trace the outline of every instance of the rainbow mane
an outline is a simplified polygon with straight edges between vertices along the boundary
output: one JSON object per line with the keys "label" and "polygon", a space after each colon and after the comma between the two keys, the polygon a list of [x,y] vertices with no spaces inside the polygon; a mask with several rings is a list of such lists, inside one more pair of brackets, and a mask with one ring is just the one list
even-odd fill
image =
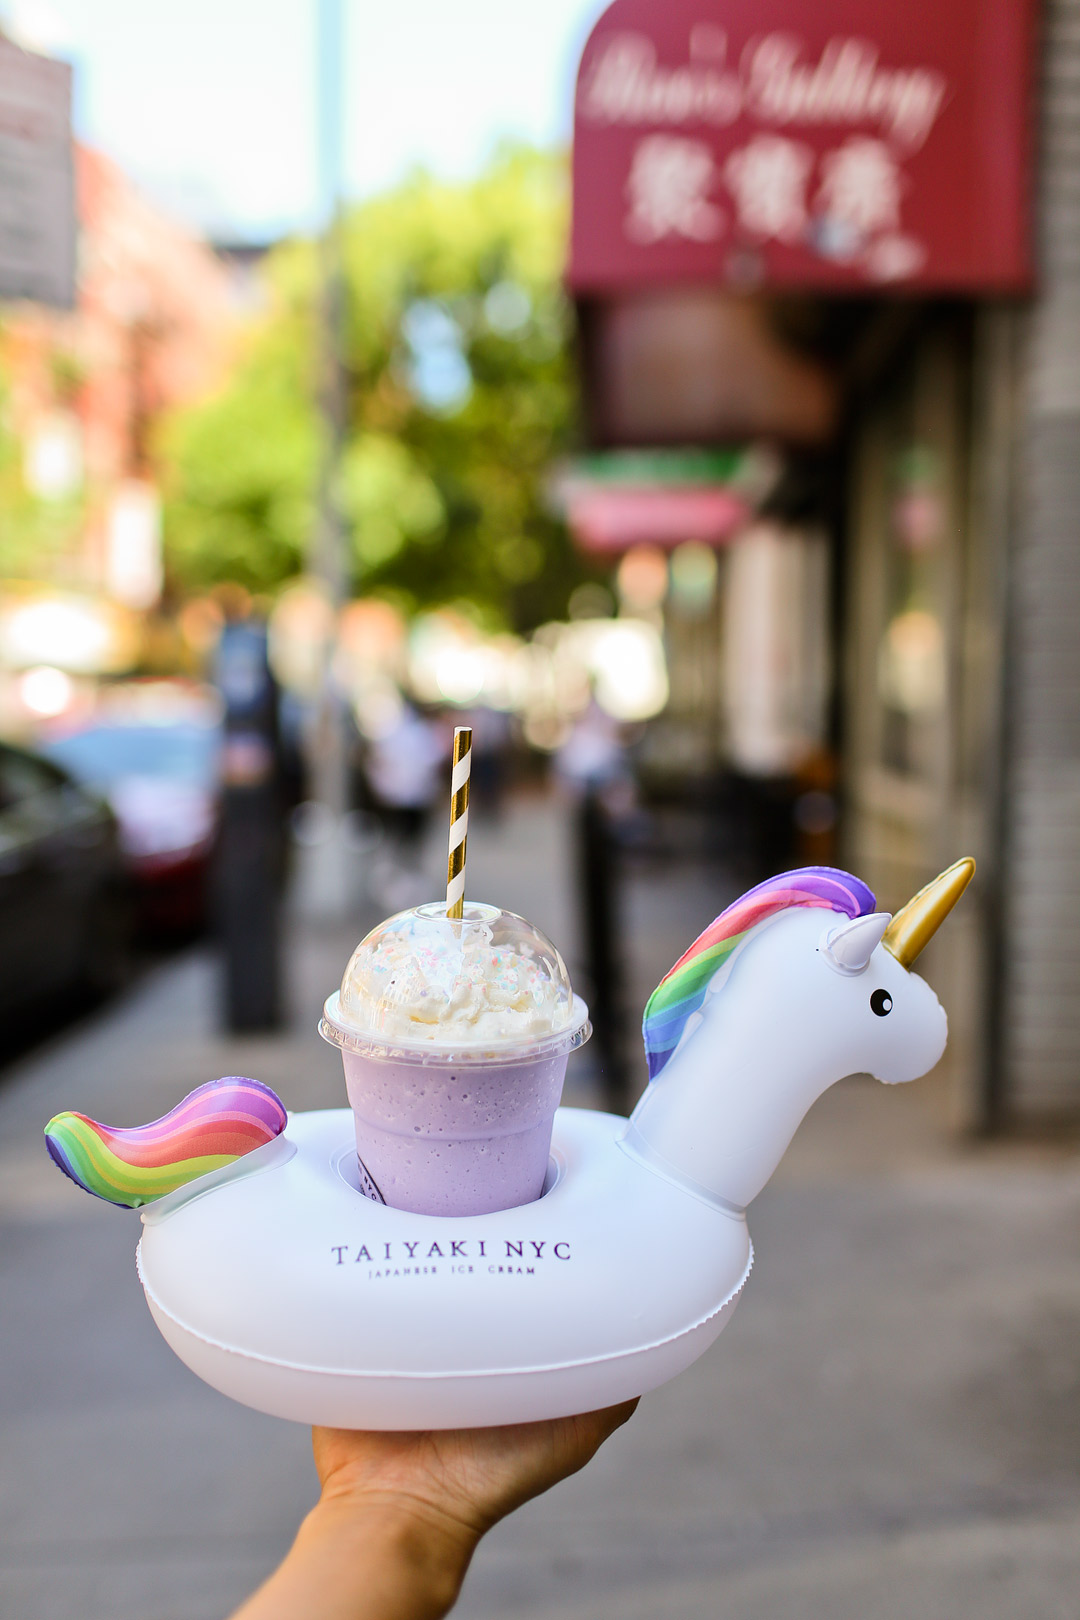
{"label": "rainbow mane", "polygon": [[137,1128],[111,1128],[71,1110],[55,1116],[46,1127],[47,1149],[55,1164],[79,1186],[102,1200],[127,1207],[140,1207],[209,1172],[225,1166],[277,1137],[288,1122],[285,1107],[270,1087],[247,1077],[230,1076],[201,1085],[163,1118]]}
{"label": "rainbow mane", "polygon": [[851,919],[871,913],[875,907],[874,895],[864,883],[843,871],[826,867],[808,867],[780,874],[754,887],[720,914],[700,935],[666,975],[649,998],[643,1018],[643,1035],[651,1081],[662,1071],[679,1042],[687,1019],[702,1006],[709,982],[751,930],[778,913],[796,907],[831,909]]}

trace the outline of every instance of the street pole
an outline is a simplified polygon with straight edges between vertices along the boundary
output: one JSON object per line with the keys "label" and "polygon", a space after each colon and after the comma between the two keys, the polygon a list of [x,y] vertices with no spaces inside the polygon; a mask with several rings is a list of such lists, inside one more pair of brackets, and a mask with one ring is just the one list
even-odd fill
{"label": "street pole", "polygon": [[[315,531],[310,559],[311,572],[321,584],[336,620],[349,591],[348,540],[340,504],[340,469],[348,422],[348,393],[345,361],[346,289],[343,252],[344,0],[318,0],[317,91],[318,150],[321,232],[319,260],[321,287],[319,406],[322,438]],[[344,719],[332,676],[333,640],[325,646],[320,694],[309,743],[309,793],[322,808],[325,835],[315,847],[318,853],[308,883],[310,907],[324,915],[341,914],[347,901],[341,822],[349,807],[347,746]]]}

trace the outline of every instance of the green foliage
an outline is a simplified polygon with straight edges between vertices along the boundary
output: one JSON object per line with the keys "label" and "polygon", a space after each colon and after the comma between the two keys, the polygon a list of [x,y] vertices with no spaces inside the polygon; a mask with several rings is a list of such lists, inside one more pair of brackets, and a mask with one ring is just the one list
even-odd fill
{"label": "green foliage", "polygon": [[[450,184],[419,174],[393,192],[349,211],[344,228],[347,305],[348,436],[338,495],[350,538],[355,589],[386,592],[415,606],[465,599],[474,602],[488,620],[526,627],[565,610],[566,597],[582,575],[564,528],[546,508],[542,492],[553,460],[570,445],[576,401],[569,312],[560,284],[567,210],[565,164],[553,157],[516,149],[502,152],[485,175],[470,183]],[[302,567],[314,526],[320,435],[316,409],[319,267],[316,245],[297,241],[280,247],[267,263],[273,306],[222,394],[170,421],[160,446],[167,473],[166,536],[170,571],[188,589],[232,577],[258,589],[270,589]]]}
{"label": "green foliage", "polygon": [[314,486],[318,457],[318,428],[303,367],[303,326],[285,310],[259,335],[224,391],[201,406],[179,414],[168,423],[161,440],[166,464],[165,533],[169,570],[184,585],[197,587],[230,578],[257,590],[271,587],[298,571],[314,513]]}
{"label": "green foliage", "polygon": [[27,488],[23,466],[23,450],[11,420],[7,376],[0,373],[0,578],[54,578],[63,558],[71,554],[81,535],[85,517],[85,501],[80,494],[59,499],[43,499]]}

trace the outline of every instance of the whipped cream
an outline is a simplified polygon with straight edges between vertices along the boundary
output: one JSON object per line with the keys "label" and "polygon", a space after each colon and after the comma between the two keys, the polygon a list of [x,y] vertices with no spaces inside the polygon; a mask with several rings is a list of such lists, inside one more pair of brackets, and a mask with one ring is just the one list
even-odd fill
{"label": "whipped cream", "polygon": [[554,946],[523,920],[485,906],[463,925],[420,912],[404,913],[380,926],[356,950],[345,973],[340,994],[340,1017],[353,1029],[392,1041],[464,1048],[491,1043],[530,1043],[567,1028],[573,1015],[573,998],[565,968]]}

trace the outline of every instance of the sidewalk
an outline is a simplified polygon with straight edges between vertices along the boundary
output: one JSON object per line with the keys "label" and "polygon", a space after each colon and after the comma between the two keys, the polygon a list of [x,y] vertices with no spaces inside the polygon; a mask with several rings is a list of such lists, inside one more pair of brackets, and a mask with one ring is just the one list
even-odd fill
{"label": "sidewalk", "polygon": [[[681,1379],[652,1395],[589,1469],[496,1529],[477,1558],[458,1612],[466,1620],[518,1614],[534,1620],[700,1620],[905,1620],[917,1613],[943,1620],[1076,1620],[1080,1573],[1080,1166],[1076,1156],[1028,1148],[964,1149],[939,1135],[928,1085],[892,1089],[854,1080],[832,1090],[814,1110],[750,1219],[759,1258],[746,1300],[715,1348]],[[131,1265],[139,1220],[81,1195],[48,1164],[39,1133],[50,1113],[69,1105],[118,1124],[154,1117],[194,1085],[223,1072],[253,1073],[278,1088],[293,1108],[341,1104],[340,1058],[314,1034],[319,1008],[371,914],[342,928],[290,925],[291,1027],[281,1038],[230,1040],[217,1033],[212,957],[200,949],[158,969],[112,1009],[28,1056],[0,1077],[0,1285],[4,1304],[0,1388],[0,1612],[17,1620],[220,1620],[282,1554],[315,1490],[306,1431],[233,1406],[196,1381],[163,1345],[148,1315]],[[577,970],[565,822],[551,804],[528,800],[470,837],[470,892],[524,912],[564,945],[572,974]],[[623,913],[636,1004],[726,899],[721,873],[690,867],[637,873]],[[587,1104],[595,1095],[587,1048],[574,1061],[568,1099]],[[431,890],[438,893],[440,849],[432,841]]]}

